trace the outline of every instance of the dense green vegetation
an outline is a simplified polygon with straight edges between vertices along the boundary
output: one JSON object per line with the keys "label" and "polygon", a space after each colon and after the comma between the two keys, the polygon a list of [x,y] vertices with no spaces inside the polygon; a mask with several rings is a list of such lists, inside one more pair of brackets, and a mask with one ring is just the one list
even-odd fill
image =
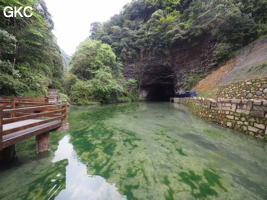
{"label": "dense green vegetation", "polygon": [[[3,13],[4,6],[30,6],[34,8],[31,12],[34,16],[27,18],[18,16],[9,18],[0,15],[0,95],[11,95],[42,96],[46,94],[47,88],[57,88],[62,93],[67,93],[72,103],[85,104],[97,102],[114,102],[135,100],[138,93],[138,83],[133,79],[126,80],[121,71],[123,64],[130,60],[138,60],[148,55],[159,55],[164,52],[171,52],[184,47],[194,47],[206,41],[215,41],[217,45],[214,55],[214,66],[218,66],[219,63],[230,58],[236,50],[254,41],[265,34],[267,30],[267,2],[263,0],[203,0],[134,0],[124,6],[120,14],[116,14],[104,23],[96,22],[92,23],[90,39],[87,39],[80,44],[71,61],[69,56],[62,50],[58,46],[55,38],[51,31],[53,27],[53,22],[45,4],[44,0],[0,0],[0,12]],[[202,77],[208,74],[192,73],[185,81],[184,88],[189,89]]]}
{"label": "dense green vegetation", "polygon": [[[264,10],[267,10],[267,3],[264,1],[257,1],[257,4],[251,1],[229,0],[202,1],[196,0],[135,0],[130,3],[126,4],[119,15],[115,15],[108,21],[104,23],[95,22],[91,24],[91,40],[87,40],[80,45],[73,58],[71,72],[74,76],[70,74],[66,86],[72,101],[77,102],[91,101],[110,102],[118,101],[119,97],[126,96],[131,93],[124,85],[125,81],[120,73],[119,62],[125,63],[130,60],[138,60],[147,55],[158,55],[166,51],[174,51],[184,46],[193,47],[200,44],[204,41],[208,40],[217,42],[217,47],[214,53],[214,66],[218,66],[221,61],[228,60],[235,52],[243,46],[247,45],[266,33],[267,28],[266,24],[267,20]],[[186,90],[190,90],[199,80],[208,74],[191,73],[185,80],[183,85]],[[112,49],[107,45],[111,45]]]}
{"label": "dense green vegetation", "polygon": [[71,60],[71,58],[64,50],[60,48],[62,58],[63,64],[63,70],[66,75],[68,72],[69,64]]}
{"label": "dense green vegetation", "polygon": [[[47,93],[47,88],[62,88],[63,76],[62,57],[61,59],[60,51],[55,38],[51,31],[53,28],[53,22],[45,4],[43,0],[36,1],[28,0],[0,0],[0,71],[0,95],[14,95],[37,96],[43,96]],[[33,14],[30,18],[17,16],[8,18],[3,15],[3,10],[6,6],[17,7],[23,7],[30,6],[34,9],[29,11]]]}
{"label": "dense green vegetation", "polygon": [[116,57],[111,48],[110,45],[102,43],[101,41],[92,40],[88,38],[79,45],[75,53],[71,62],[70,70],[70,74],[66,77],[65,86],[68,93],[72,102],[80,104],[91,104],[95,102],[99,102],[106,103],[122,101],[130,101],[136,99],[133,88],[136,88],[134,79],[130,79],[126,81],[121,72],[121,63],[116,61]]}
{"label": "dense green vegetation", "polygon": [[[135,100],[136,84],[134,79],[130,79],[126,81],[121,72],[121,63],[116,61],[116,57],[111,48],[108,44],[104,44],[100,41],[94,41],[88,39],[81,43],[73,57],[70,73],[69,70],[70,57],[61,49],[58,46],[55,38],[51,31],[53,28],[53,22],[45,4],[44,0],[34,1],[28,0],[24,1],[14,0],[10,1],[0,0],[0,12],[3,13],[3,9],[7,6],[16,7],[23,7],[30,6],[34,8],[32,12],[33,16],[28,18],[18,16],[9,18],[1,14],[0,29],[0,95],[44,96],[49,88],[54,88],[59,89],[61,93],[67,93],[70,97],[71,103],[86,104],[101,102],[106,103],[110,102],[127,101]],[[63,89],[63,77],[65,74],[65,85]]]}
{"label": "dense green vegetation", "polygon": [[214,54],[216,59],[214,65],[232,56],[233,52],[243,46],[248,44],[266,33],[267,29],[267,2],[264,0],[213,0],[179,0],[134,0],[126,5],[119,15],[115,15],[108,21],[104,23],[95,22],[91,24],[91,38],[98,40],[111,45],[119,60],[124,61],[131,59],[138,59],[143,57],[143,55],[159,54],[166,50],[172,51],[183,46],[193,46],[197,45],[205,40],[212,40],[216,41],[218,45]]}

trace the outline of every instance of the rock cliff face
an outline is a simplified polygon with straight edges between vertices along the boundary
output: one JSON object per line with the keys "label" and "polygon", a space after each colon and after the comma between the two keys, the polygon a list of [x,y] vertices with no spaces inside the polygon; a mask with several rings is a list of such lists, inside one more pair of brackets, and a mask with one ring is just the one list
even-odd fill
{"label": "rock cliff face", "polygon": [[171,95],[172,97],[174,92],[179,92],[184,91],[186,87],[186,83],[194,80],[200,74],[204,74],[208,72],[212,67],[213,57],[213,52],[216,47],[216,43],[211,40],[204,41],[200,41],[200,44],[196,45],[184,45],[182,44],[176,47],[175,50],[163,52],[161,55],[143,55],[140,60],[131,60],[126,62],[123,69],[124,76],[128,78],[134,78],[138,80],[142,91],[141,96],[147,100],[168,100]]}

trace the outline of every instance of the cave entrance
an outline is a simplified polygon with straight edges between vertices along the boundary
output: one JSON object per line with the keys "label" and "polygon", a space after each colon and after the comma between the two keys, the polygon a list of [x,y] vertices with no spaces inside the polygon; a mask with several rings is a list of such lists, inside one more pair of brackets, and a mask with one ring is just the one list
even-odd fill
{"label": "cave entrance", "polygon": [[145,101],[162,101],[169,102],[170,98],[170,97],[174,97],[174,78],[173,74],[174,74],[171,67],[159,65],[158,66],[150,65],[146,66],[146,67],[142,76],[141,90],[142,90],[141,96],[147,100]]}
{"label": "cave entrance", "polygon": [[144,87],[143,89],[147,91],[147,95],[146,100],[149,101],[167,101],[169,102],[170,97],[173,97],[174,95],[174,88],[173,84],[155,84],[157,85],[152,85]]}

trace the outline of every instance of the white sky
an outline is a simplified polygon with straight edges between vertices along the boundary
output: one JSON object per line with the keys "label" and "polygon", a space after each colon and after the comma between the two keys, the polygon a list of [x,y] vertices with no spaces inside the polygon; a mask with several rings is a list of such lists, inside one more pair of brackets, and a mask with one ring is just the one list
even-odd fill
{"label": "white sky", "polygon": [[45,0],[48,10],[52,14],[55,25],[53,32],[57,38],[58,45],[68,54],[71,56],[75,51],[76,47],[87,37],[89,36],[90,24],[96,21],[103,22],[108,21],[112,15],[118,14],[122,8],[127,2],[131,2],[131,0]]}

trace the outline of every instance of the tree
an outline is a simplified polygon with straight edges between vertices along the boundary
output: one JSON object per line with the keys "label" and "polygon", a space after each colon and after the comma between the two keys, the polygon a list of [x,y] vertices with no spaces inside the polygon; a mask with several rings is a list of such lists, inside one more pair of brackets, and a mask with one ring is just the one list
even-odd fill
{"label": "tree", "polygon": [[100,28],[102,24],[100,23],[102,22],[94,22],[90,24],[90,35],[92,39],[95,39],[96,35],[97,35]]}
{"label": "tree", "polygon": [[110,45],[102,43],[101,41],[92,40],[88,38],[85,41],[81,42],[77,49],[77,50],[74,54],[72,61],[71,60],[70,72],[78,76],[79,79],[84,80],[88,80],[94,78],[96,71],[100,69],[105,68],[109,71],[116,68],[117,64],[115,55],[112,51]]}
{"label": "tree", "polygon": [[101,102],[106,103],[111,102],[115,102],[118,100],[119,96],[121,96],[124,91],[123,87],[118,82],[111,73],[107,71],[103,68],[97,70],[95,76],[92,80],[89,81],[90,84],[93,85],[94,98]]}
{"label": "tree", "polygon": [[121,73],[120,68],[121,64],[116,61],[116,57],[112,50],[110,45],[94,40],[88,38],[85,41],[81,42],[73,56],[73,60],[71,61],[70,72],[77,76],[78,80],[72,76],[68,76],[68,85],[73,81],[73,86],[68,86],[70,89],[70,97],[73,102],[84,102],[96,101],[104,103],[112,102],[116,102],[123,96],[127,96],[126,93],[127,89],[124,88],[126,82]]}
{"label": "tree", "polygon": [[11,95],[42,96],[46,94],[48,87],[52,88],[62,89],[63,66],[59,48],[55,38],[51,31],[53,27],[53,22],[45,4],[43,0],[36,1],[28,0],[0,0],[0,12],[2,13],[5,6],[18,7],[24,7],[29,6],[33,8],[33,10],[28,10],[33,16],[29,18],[15,17],[6,18],[4,15],[0,15],[0,66],[1,64],[0,71],[1,76],[0,87],[0,94],[5,95]]}

